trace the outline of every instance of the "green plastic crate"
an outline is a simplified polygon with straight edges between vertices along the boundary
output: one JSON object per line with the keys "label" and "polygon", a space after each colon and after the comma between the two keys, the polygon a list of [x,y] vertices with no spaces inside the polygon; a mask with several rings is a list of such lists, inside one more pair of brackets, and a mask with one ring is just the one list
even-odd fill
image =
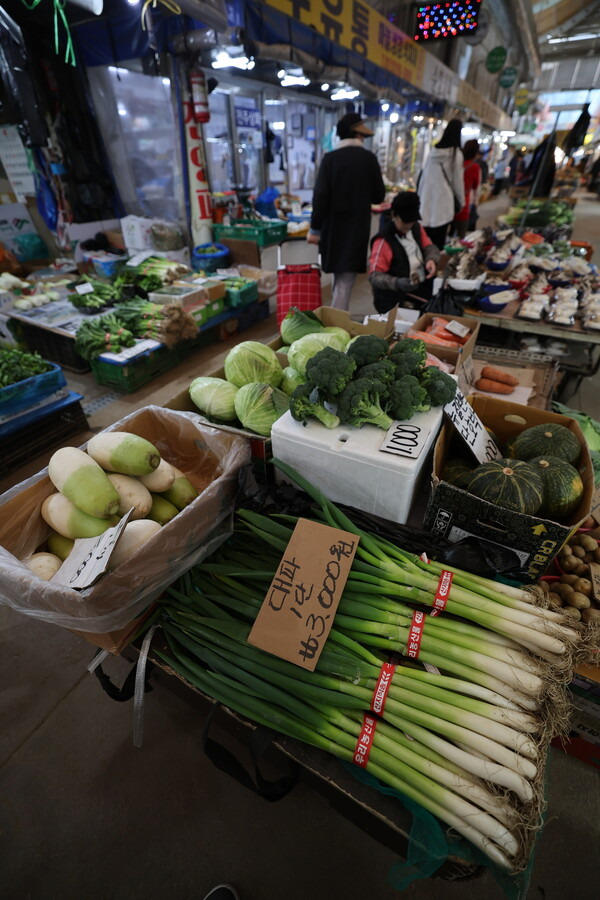
{"label": "green plastic crate", "polygon": [[190,341],[181,342],[171,349],[162,346],[141,356],[132,359],[125,364],[117,364],[97,359],[90,361],[92,372],[99,384],[112,387],[124,392],[132,392],[180,363],[194,351],[212,343],[217,339],[217,335],[212,330],[208,330]]}
{"label": "green plastic crate", "polygon": [[246,305],[258,299],[258,287],[256,282],[248,279],[245,285],[239,288],[231,287],[226,283],[227,287],[226,300],[228,306],[235,308]]}
{"label": "green plastic crate", "polygon": [[226,298],[222,297],[208,302],[201,306],[190,309],[189,311],[199,328],[209,322],[213,318],[220,314],[225,310],[226,302]]}
{"label": "green plastic crate", "polygon": [[262,247],[278,243],[287,238],[287,222],[266,222],[250,219],[241,219],[230,225],[213,225],[213,233],[216,241],[227,238],[252,241],[256,242],[258,246]]}

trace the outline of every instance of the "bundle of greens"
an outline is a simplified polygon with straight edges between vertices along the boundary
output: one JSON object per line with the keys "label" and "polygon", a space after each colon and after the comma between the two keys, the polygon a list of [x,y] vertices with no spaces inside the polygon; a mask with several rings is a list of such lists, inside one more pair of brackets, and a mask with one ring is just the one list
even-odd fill
{"label": "bundle of greens", "polygon": [[136,342],[133,335],[114,314],[110,313],[104,316],[82,322],[77,331],[74,348],[77,353],[88,361],[95,359],[103,353],[108,352],[119,353],[123,348],[131,346]]}
{"label": "bundle of greens", "polygon": [[162,257],[153,256],[146,259],[137,266],[133,267],[127,267],[139,278],[149,278],[151,275],[160,280],[160,285],[157,285],[156,280],[147,283],[152,283],[154,287],[145,289],[148,290],[173,282],[182,276],[190,273],[191,269],[186,265],[172,261]]}
{"label": "bundle of greens", "polygon": [[30,353],[15,349],[0,349],[0,389],[48,371],[53,367],[37,353]]}
{"label": "bundle of greens", "polygon": [[391,427],[393,420],[406,421],[416,413],[428,411],[431,407],[444,405],[452,400],[456,392],[456,381],[436,367],[426,365],[426,346],[422,340],[405,339],[399,342],[390,350],[386,341],[373,335],[363,335],[351,340],[345,352],[326,346],[306,362],[305,381],[291,392],[290,411],[295,419],[305,424],[311,418],[316,418],[327,427],[337,427],[340,423],[358,426],[371,424],[386,430]]}
{"label": "bundle of greens", "polygon": [[79,285],[90,284],[93,290],[87,293],[75,293],[69,296],[70,303],[78,309],[94,311],[99,311],[107,307],[112,305],[119,299],[120,293],[118,287],[113,284],[83,275],[78,283]]}
{"label": "bundle of greens", "polygon": [[[120,273],[114,280],[115,287],[118,288],[122,296],[126,296],[132,293],[145,298],[149,292],[160,288],[164,285],[161,279],[157,274],[143,274],[139,272],[137,268],[127,268]],[[131,287],[131,291],[127,290]]]}
{"label": "bundle of greens", "polygon": [[[514,873],[526,867],[543,807],[543,772],[550,737],[568,727],[564,683],[570,679],[575,661],[586,654],[582,630],[561,614],[539,607],[537,592],[508,586],[421,558],[358,526],[319,491],[284,463],[274,460],[285,476],[305,490],[317,505],[316,520],[358,536],[357,552],[329,636],[313,672],[277,658],[248,644],[248,634],[276,573],[296,522],[295,516],[270,517],[241,509],[236,533],[210,560],[192,569],[168,590],[158,614],[169,648],[157,654],[187,682],[249,719],[354,763],[365,714],[370,713],[373,741],[365,768],[382,782],[415,801],[467,839],[500,866]],[[425,616],[419,654],[409,653],[414,615],[434,607],[440,576],[453,574],[443,615]],[[391,684],[384,704],[374,705],[383,665],[390,655],[403,657],[386,671]]]}
{"label": "bundle of greens", "polygon": [[172,347],[179,341],[195,338],[198,329],[193,317],[176,304],[170,305],[157,304],[137,298],[118,304],[115,310],[115,316],[136,338],[145,339],[152,339],[162,342],[168,347]]}

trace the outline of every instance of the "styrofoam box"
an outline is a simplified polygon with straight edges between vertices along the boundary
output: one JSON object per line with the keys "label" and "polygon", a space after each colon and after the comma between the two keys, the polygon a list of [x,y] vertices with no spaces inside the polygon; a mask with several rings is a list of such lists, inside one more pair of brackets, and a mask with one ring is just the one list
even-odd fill
{"label": "styrofoam box", "polygon": [[[418,413],[405,423],[396,423],[386,432],[374,426],[366,425],[360,428],[345,425],[330,430],[317,421],[310,421],[305,425],[295,420],[289,411],[274,423],[271,434],[273,456],[287,463],[324,492],[331,501],[342,503],[398,523],[406,523],[419,485],[421,475],[442,423],[442,407],[437,407],[426,413]],[[284,478],[279,471],[277,478]]]}

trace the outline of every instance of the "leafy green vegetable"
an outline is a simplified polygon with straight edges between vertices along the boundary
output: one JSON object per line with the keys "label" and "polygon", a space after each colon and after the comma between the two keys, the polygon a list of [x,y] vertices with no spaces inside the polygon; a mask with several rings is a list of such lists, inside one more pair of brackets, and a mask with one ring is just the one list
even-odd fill
{"label": "leafy green vegetable", "polygon": [[276,420],[289,409],[289,398],[286,394],[269,384],[265,383],[248,383],[239,388],[235,396],[234,401],[236,414],[243,426],[261,435],[268,437]]}
{"label": "leafy green vegetable", "polygon": [[552,410],[568,417],[578,422],[590,451],[600,451],[600,423],[595,420],[588,415],[579,411],[574,410],[556,401],[552,405]]}
{"label": "leafy green vegetable", "polygon": [[427,391],[415,376],[409,375],[404,375],[390,386],[387,393],[387,412],[395,419],[399,421],[405,421],[409,419],[417,412],[427,411],[431,405]]}
{"label": "leafy green vegetable", "polygon": [[336,428],[340,423],[340,419],[324,407],[320,399],[319,389],[309,384],[302,384],[295,389],[290,398],[290,410],[294,419],[301,422],[306,425],[308,419],[312,417],[316,418],[324,425],[329,428]]}
{"label": "leafy green vegetable", "polygon": [[119,353],[124,347],[133,346],[135,339],[131,332],[125,328],[115,314],[111,313],[101,317],[82,322],[76,334],[74,346],[75,351],[86,360],[93,360],[105,352]]}
{"label": "leafy green vegetable", "polygon": [[388,343],[384,339],[373,335],[370,334],[366,335],[360,335],[350,341],[345,351],[355,360],[358,367],[370,364],[376,362],[385,357],[388,351]]}
{"label": "leafy green vegetable", "polygon": [[313,333],[305,336],[295,341],[289,348],[288,354],[289,364],[302,375],[305,375],[307,362],[321,350],[325,347],[331,347],[338,350],[339,339],[335,336],[325,333]]}
{"label": "leafy green vegetable", "polygon": [[436,367],[430,366],[425,368],[421,377],[421,384],[426,389],[430,402],[430,406],[438,406],[447,404],[454,398],[457,388],[457,383],[453,378]]}
{"label": "leafy green vegetable", "polygon": [[224,361],[225,376],[227,380],[238,387],[251,383],[266,383],[278,388],[282,380],[283,371],[275,353],[271,348],[259,342],[253,341],[244,341],[232,348]]}
{"label": "leafy green vegetable", "polygon": [[426,345],[422,340],[414,339],[403,339],[396,344],[391,350],[388,358],[396,366],[396,377],[400,378],[404,375],[411,375],[418,376],[426,363]]}
{"label": "leafy green vegetable", "polygon": [[359,427],[365,424],[372,424],[387,430],[392,424],[392,420],[383,410],[381,404],[382,392],[385,388],[381,383],[365,378],[361,378],[348,384],[339,398],[337,411],[341,422]]}
{"label": "leafy green vegetable", "polygon": [[335,346],[338,350],[345,350],[347,347],[351,339],[350,334],[343,328],[336,326],[326,326],[323,330],[324,333],[335,336],[338,342]]}
{"label": "leafy green vegetable", "polygon": [[212,418],[225,422],[234,421],[236,418],[235,403],[234,403],[238,388],[227,381],[223,379],[212,377],[198,377],[191,382],[189,389],[189,394],[194,404],[203,412]]}
{"label": "leafy green vegetable", "polygon": [[53,367],[37,353],[30,353],[15,349],[0,349],[0,389],[7,386],[48,371]]}
{"label": "leafy green vegetable", "polygon": [[379,381],[387,385],[393,383],[396,377],[396,369],[394,365],[390,360],[383,359],[362,367],[358,371],[357,376],[369,378]]}
{"label": "leafy green vegetable", "polygon": [[323,325],[315,314],[311,311],[302,311],[293,306],[281,323],[280,330],[282,340],[287,344],[291,344],[295,341],[308,334],[315,333],[323,331]]}

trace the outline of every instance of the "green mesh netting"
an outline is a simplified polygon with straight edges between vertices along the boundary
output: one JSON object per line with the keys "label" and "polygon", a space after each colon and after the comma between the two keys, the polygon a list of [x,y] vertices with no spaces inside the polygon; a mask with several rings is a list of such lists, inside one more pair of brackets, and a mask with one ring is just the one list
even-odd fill
{"label": "green mesh netting", "polygon": [[385,794],[397,798],[412,815],[412,820],[406,861],[399,861],[393,865],[388,874],[388,881],[397,891],[403,891],[414,881],[431,877],[449,856],[457,857],[466,862],[485,866],[491,873],[509,900],[525,900],[532,872],[534,855],[532,851],[527,870],[514,876],[509,875],[494,864],[482,853],[463,837],[450,835],[439,820],[417,804],[394,789],[383,784],[366,771],[352,764],[345,762],[341,764],[358,780]]}

